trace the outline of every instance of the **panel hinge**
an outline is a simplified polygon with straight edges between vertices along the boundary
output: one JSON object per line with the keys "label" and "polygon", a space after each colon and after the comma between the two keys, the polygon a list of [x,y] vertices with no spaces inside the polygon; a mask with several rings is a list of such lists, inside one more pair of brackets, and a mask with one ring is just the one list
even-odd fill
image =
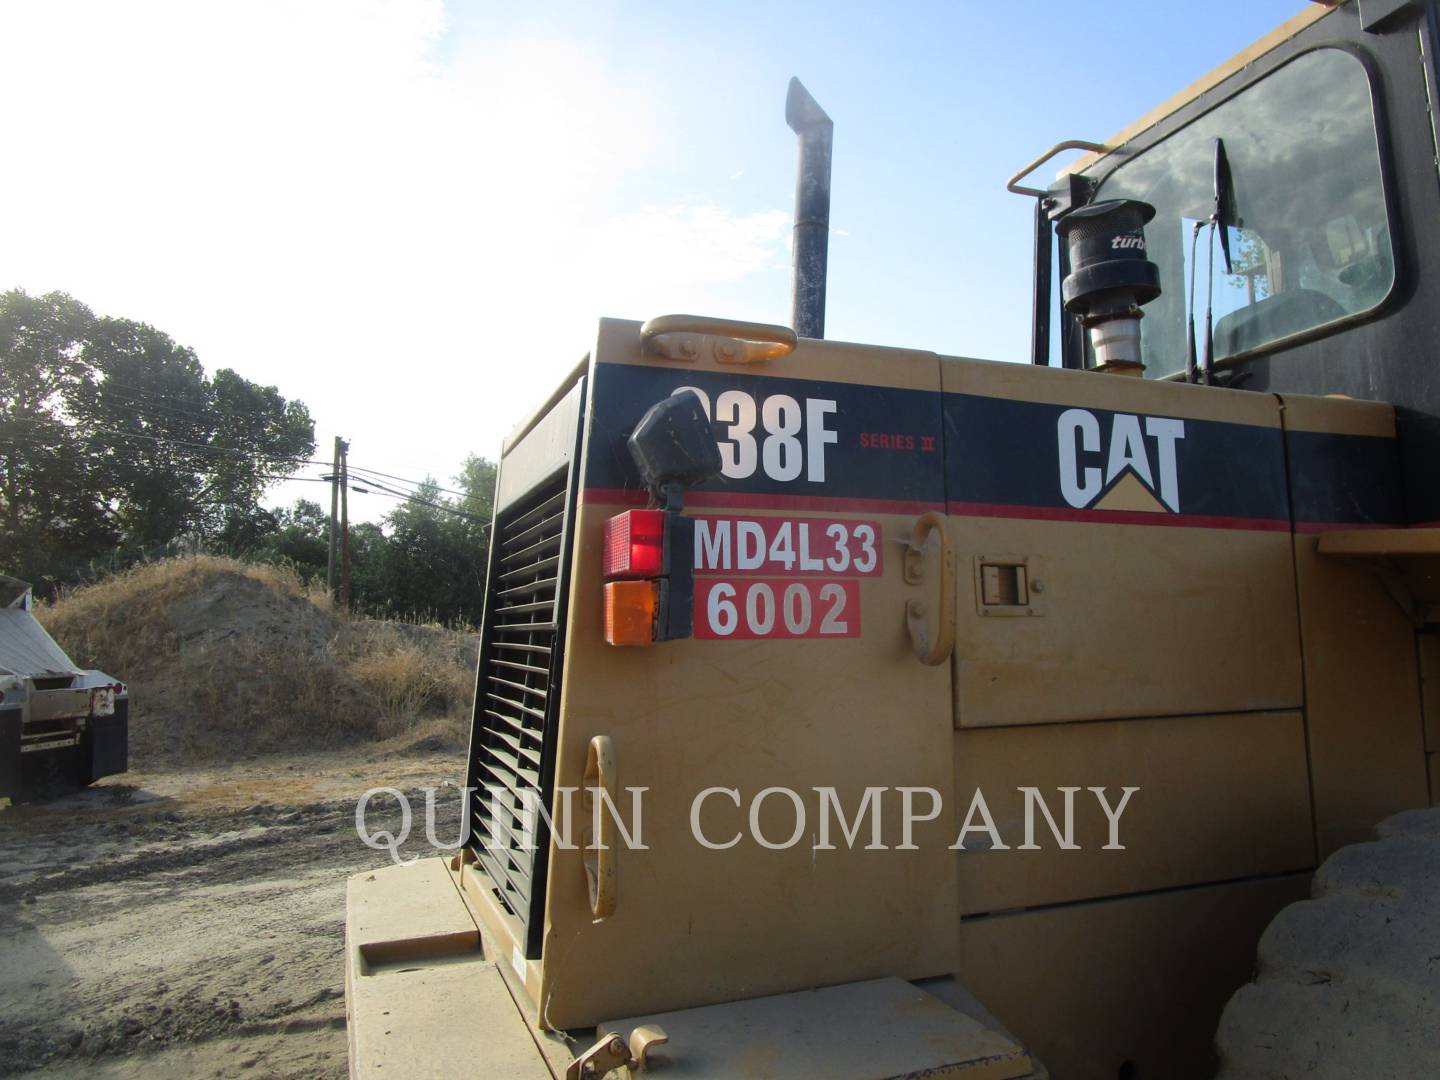
{"label": "panel hinge", "polygon": [[643,1025],[632,1030],[628,1044],[618,1033],[606,1033],[592,1046],[572,1061],[566,1069],[565,1080],[597,1080],[613,1070],[624,1069],[632,1073],[644,1070],[650,1050],[654,1047],[668,1043],[668,1035],[657,1025]]}

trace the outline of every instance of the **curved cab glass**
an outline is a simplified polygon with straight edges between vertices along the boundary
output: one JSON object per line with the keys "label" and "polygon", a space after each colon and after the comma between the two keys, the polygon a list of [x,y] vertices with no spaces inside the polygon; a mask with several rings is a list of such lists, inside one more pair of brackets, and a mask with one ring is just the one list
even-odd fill
{"label": "curved cab glass", "polygon": [[[1202,357],[1206,297],[1213,299],[1214,359],[1220,361],[1370,311],[1382,302],[1394,284],[1395,270],[1369,80],[1361,60],[1342,49],[1324,48],[1305,53],[1115,170],[1100,185],[1096,199],[1134,198],[1156,206],[1156,217],[1146,228],[1149,256],[1159,267],[1166,292],[1146,307],[1141,333],[1148,378],[1163,378],[1185,369],[1186,315],[1193,283],[1198,355]],[[1209,223],[1215,200],[1215,139],[1222,138],[1231,173],[1235,224],[1227,226],[1233,265],[1227,274],[1216,228]]]}

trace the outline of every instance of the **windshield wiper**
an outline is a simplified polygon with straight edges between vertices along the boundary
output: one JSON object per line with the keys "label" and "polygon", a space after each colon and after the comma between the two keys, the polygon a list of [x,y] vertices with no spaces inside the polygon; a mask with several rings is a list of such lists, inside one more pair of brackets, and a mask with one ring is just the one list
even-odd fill
{"label": "windshield wiper", "polygon": [[1233,273],[1228,228],[1238,225],[1238,216],[1235,207],[1232,176],[1223,139],[1216,137],[1214,151],[1214,201],[1212,209],[1211,221],[1221,229],[1220,241],[1227,275]]}
{"label": "windshield wiper", "polygon": [[1196,250],[1199,232],[1206,223],[1210,224],[1204,364],[1200,371],[1205,385],[1212,384],[1213,331],[1214,244],[1218,230],[1226,274],[1233,274],[1229,230],[1239,222],[1235,206],[1232,176],[1223,140],[1217,136],[1214,143],[1212,212],[1206,221],[1196,221],[1192,229],[1190,302],[1188,306],[1186,380],[1192,383],[1197,382],[1196,348],[1194,322],[1195,296]]}

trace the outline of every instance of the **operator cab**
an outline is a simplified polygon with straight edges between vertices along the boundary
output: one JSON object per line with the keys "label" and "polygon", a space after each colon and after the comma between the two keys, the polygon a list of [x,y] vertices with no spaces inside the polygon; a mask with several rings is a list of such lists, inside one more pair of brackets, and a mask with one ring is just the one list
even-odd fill
{"label": "operator cab", "polygon": [[[1148,258],[1157,265],[1164,292],[1145,308],[1140,332],[1146,379],[1185,379],[1192,331],[1202,375],[1208,354],[1216,383],[1240,386],[1254,373],[1249,360],[1324,337],[1387,313],[1401,283],[1396,200],[1383,100],[1371,43],[1333,39],[1307,44],[1301,35],[1265,58],[1276,62],[1256,74],[1249,65],[1126,141],[1120,139],[1072,165],[1040,199],[1037,227],[1047,234],[1079,207],[1109,200],[1136,200],[1155,208],[1145,230]],[[1036,251],[1048,255],[1049,267],[1037,267],[1035,363],[1075,368],[1097,366],[1088,338],[1060,308],[1058,284],[1069,272],[1066,250],[1041,234]]]}
{"label": "operator cab", "polygon": [[[1096,199],[1132,198],[1154,205],[1157,215],[1147,230],[1150,258],[1160,266],[1162,281],[1194,287],[1172,287],[1147,308],[1141,335],[1150,378],[1173,378],[1185,368],[1187,315],[1214,308],[1214,363],[1231,362],[1283,341],[1328,330],[1377,313],[1395,285],[1395,258],[1368,72],[1359,55],[1341,48],[1319,48],[1299,56],[1145,152],[1121,160],[1096,186]],[[1215,140],[1222,140],[1233,191],[1233,223],[1215,223]],[[1217,238],[1229,249],[1231,266],[1226,269]]]}

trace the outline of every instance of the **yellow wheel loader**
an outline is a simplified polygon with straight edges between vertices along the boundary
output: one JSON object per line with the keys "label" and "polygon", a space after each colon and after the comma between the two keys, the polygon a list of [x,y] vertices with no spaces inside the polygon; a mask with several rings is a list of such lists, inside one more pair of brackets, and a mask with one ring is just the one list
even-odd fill
{"label": "yellow wheel loader", "polygon": [[[794,328],[685,316],[601,321],[586,358],[503,444],[459,852],[352,877],[347,912],[347,1007],[352,1076],[826,1078],[938,1077],[1163,1080],[1214,1075],[1221,1010],[1253,974],[1258,940],[1276,913],[1308,897],[1317,866],[1394,814],[1429,806],[1440,790],[1440,605],[1440,267],[1436,113],[1440,20],[1435,0],[1317,4],[1110,141],[1063,144],[1087,153],[1044,188],[1023,185],[1049,154],[1009,182],[1036,205],[1032,364],[1000,363],[823,339],[830,119],[796,83],[786,113],[800,138]],[[1348,1022],[1337,954],[1366,935],[1302,913],[1290,938],[1325,952],[1307,991],[1325,1031],[1273,1030],[1246,1005],[1271,993],[1263,979],[1238,997],[1221,1042],[1229,1075],[1440,1075],[1434,980],[1422,963],[1357,1010],[1388,1026],[1380,1039]],[[1412,819],[1392,831],[1420,876],[1403,907],[1435,925],[1435,828]],[[1314,1062],[1252,1064],[1259,1030],[1277,1046],[1309,1038]]]}

